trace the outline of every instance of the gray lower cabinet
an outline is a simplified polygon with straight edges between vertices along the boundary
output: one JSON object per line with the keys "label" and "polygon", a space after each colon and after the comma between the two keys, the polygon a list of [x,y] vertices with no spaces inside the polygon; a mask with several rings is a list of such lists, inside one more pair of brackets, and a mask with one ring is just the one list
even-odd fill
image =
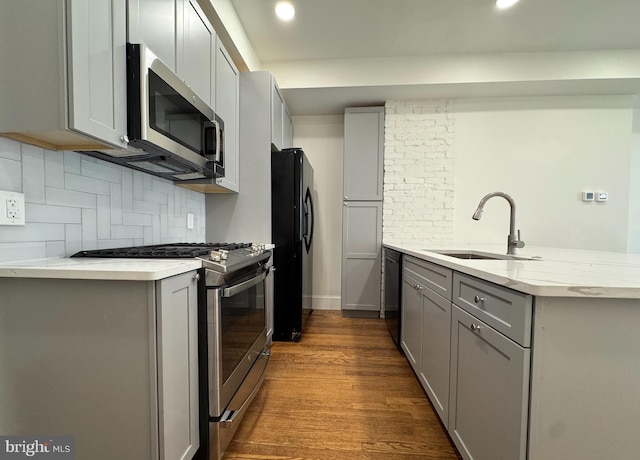
{"label": "gray lower cabinet", "polygon": [[449,411],[449,387],[451,300],[452,271],[447,269],[406,255],[404,259],[402,298],[401,345],[419,380],[445,427],[448,423]]}
{"label": "gray lower cabinet", "polygon": [[423,295],[422,348],[423,346],[421,366],[418,376],[421,383],[432,403],[442,422],[446,427],[448,423],[449,409],[450,332],[451,316],[451,302],[427,288],[421,290]]}
{"label": "gray lower cabinet", "polygon": [[157,343],[159,442],[160,459],[191,459],[199,448],[199,436],[198,353],[198,337],[197,276],[195,271],[163,280],[157,283],[156,325]]}
{"label": "gray lower cabinet", "polygon": [[460,308],[454,305],[452,317],[449,432],[463,459],[484,460],[525,460],[527,451],[527,434],[530,350],[519,345]]}
{"label": "gray lower cabinet", "polygon": [[67,435],[75,437],[75,459],[107,460],[118,459],[155,460],[189,460],[199,447],[197,339],[197,288],[196,271],[157,281],[133,281],[0,278],[0,289],[3,293],[0,310],[0,433],[15,435]]}
{"label": "gray lower cabinet", "polygon": [[354,202],[343,203],[343,214],[341,306],[343,313],[356,315],[379,316],[381,301],[382,239],[382,202]]}
{"label": "gray lower cabinet", "polygon": [[402,315],[401,346],[429,399],[463,458],[467,460],[526,460],[529,411],[529,384],[530,380],[532,297],[405,254],[402,281]]}
{"label": "gray lower cabinet", "polygon": [[405,272],[404,271],[402,279],[402,289],[401,296],[402,300],[401,317],[401,346],[409,362],[417,374],[419,374],[422,360],[422,332],[423,298],[422,294],[418,288],[419,284],[415,278]]}

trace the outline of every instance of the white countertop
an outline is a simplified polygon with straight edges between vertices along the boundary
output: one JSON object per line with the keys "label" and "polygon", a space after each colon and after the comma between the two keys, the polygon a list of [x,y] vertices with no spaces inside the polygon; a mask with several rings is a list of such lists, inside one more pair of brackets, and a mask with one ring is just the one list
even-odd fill
{"label": "white countertop", "polygon": [[45,259],[0,263],[0,277],[37,278],[112,280],[153,281],[187,272],[201,267],[202,263],[196,259],[116,259],[94,258],[50,258]]}
{"label": "white countertop", "polygon": [[596,251],[533,247],[527,247],[518,250],[518,256],[537,258],[534,260],[467,260],[445,256],[428,250],[469,250],[501,254],[505,254],[505,247],[485,246],[481,245],[470,247],[452,245],[442,248],[427,246],[427,249],[393,244],[384,244],[384,246],[482,279],[526,293],[538,296],[569,297],[640,298],[640,254],[632,254]]}

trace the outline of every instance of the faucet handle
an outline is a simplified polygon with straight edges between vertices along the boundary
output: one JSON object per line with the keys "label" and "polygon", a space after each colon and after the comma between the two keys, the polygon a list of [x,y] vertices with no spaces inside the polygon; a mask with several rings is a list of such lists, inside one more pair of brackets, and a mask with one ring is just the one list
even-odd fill
{"label": "faucet handle", "polygon": [[525,245],[524,241],[521,240],[521,237],[520,230],[517,230],[517,238],[513,243],[516,248],[523,248]]}

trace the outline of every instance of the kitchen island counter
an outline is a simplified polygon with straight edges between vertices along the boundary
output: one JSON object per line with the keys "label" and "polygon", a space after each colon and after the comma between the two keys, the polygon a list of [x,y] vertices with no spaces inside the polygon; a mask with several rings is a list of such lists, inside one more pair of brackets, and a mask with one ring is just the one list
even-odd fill
{"label": "kitchen island counter", "polygon": [[[640,406],[640,368],[637,364],[640,342],[640,255],[608,252],[528,247],[518,252],[518,260],[460,259],[437,252],[505,254],[505,247],[467,246],[446,246],[383,244],[387,248],[404,252],[402,318],[401,339],[404,351],[424,386],[433,391],[432,402],[444,401],[440,415],[463,458],[506,458],[540,460],[636,458],[638,449],[636,428]],[[438,375],[444,375],[443,384],[436,387]],[[501,403],[511,397],[509,405]],[[442,285],[446,290],[435,291]]]}
{"label": "kitchen island counter", "polygon": [[43,259],[0,263],[0,277],[25,278],[72,279],[101,280],[155,281],[203,267],[198,259],[131,259],[79,258],[50,258]]}
{"label": "kitchen island counter", "polygon": [[427,261],[531,295],[551,297],[590,297],[640,299],[640,254],[632,254],[597,251],[534,247],[527,247],[517,252],[521,259],[505,260],[460,259],[432,252],[442,250],[483,252],[504,255],[504,247],[488,246],[449,246],[442,248],[426,245],[429,249],[423,249],[414,245],[384,244],[384,246],[418,258]]}

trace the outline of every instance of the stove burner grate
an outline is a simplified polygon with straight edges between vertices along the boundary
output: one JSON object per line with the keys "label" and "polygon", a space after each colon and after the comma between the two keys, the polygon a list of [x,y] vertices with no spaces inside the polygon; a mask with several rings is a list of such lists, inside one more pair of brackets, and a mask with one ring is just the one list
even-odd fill
{"label": "stove burner grate", "polygon": [[71,256],[72,257],[131,258],[192,258],[200,256],[208,256],[210,251],[223,249],[229,251],[251,247],[251,243],[173,243],[171,244],[164,244],[140,246],[120,248],[104,249],[81,251]]}

